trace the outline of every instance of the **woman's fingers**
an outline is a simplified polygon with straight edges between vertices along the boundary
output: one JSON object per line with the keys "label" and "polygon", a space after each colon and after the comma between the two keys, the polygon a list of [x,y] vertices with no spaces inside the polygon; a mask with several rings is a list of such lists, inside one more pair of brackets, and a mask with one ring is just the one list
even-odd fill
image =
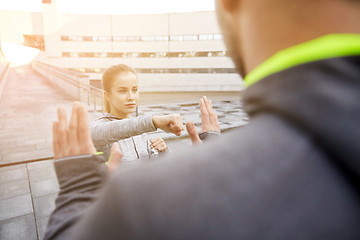
{"label": "woman's fingers", "polygon": [[160,137],[152,140],[154,142],[151,144],[151,148],[154,148],[159,151],[165,151],[167,148],[165,141]]}
{"label": "woman's fingers", "polygon": [[170,128],[175,135],[179,136],[184,129],[183,123],[181,115],[177,114],[174,114],[172,117],[171,121],[170,122]]}
{"label": "woman's fingers", "polygon": [[151,146],[155,146],[161,143],[162,142],[164,142],[164,140],[160,137],[156,138],[151,140]]}

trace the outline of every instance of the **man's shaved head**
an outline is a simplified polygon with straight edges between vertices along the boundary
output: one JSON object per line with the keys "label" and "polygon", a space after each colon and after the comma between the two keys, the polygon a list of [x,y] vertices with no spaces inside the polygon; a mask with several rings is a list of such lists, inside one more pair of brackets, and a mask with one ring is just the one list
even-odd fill
{"label": "man's shaved head", "polygon": [[229,54],[232,58],[240,74],[244,76],[257,66],[274,54],[281,50],[295,45],[327,34],[336,33],[360,33],[360,0],[216,0],[216,8],[219,24],[224,35],[225,43],[228,49]]}

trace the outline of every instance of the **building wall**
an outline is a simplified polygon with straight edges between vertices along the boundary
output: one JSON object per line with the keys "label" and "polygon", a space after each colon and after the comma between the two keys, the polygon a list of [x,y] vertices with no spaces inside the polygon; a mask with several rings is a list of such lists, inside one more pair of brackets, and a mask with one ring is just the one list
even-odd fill
{"label": "building wall", "polygon": [[[168,53],[219,52],[226,51],[220,32],[214,12],[196,12],[194,13],[179,13],[144,15],[87,15],[61,14],[61,27],[58,33],[62,40],[51,46],[62,53],[64,57],[50,56],[43,60],[58,67],[76,69],[103,69],[115,64],[124,63],[136,69],[147,69],[152,68],[159,69],[216,68],[235,69],[234,65],[228,56],[205,57],[92,57],[78,57],[87,53],[107,56],[111,53]],[[236,73],[218,73],[214,74],[204,73],[191,74],[187,73],[170,74],[166,73],[139,73],[139,77],[143,91],[194,91],[237,91],[242,89],[242,81]],[[42,13],[7,12],[0,11],[0,29],[8,39],[14,39],[20,43],[22,34],[42,34]],[[101,73],[89,73],[92,80],[101,80]],[[208,34],[213,34],[215,39],[204,40]],[[11,18],[10,24],[6,24],[6,17]],[[121,40],[124,36],[128,40]],[[129,41],[129,37],[135,39]],[[93,37],[99,38],[95,41]]]}
{"label": "building wall", "polygon": [[10,11],[0,10],[0,28],[1,40],[8,41],[21,44],[23,43],[23,34],[28,35],[43,35],[42,27],[43,23],[42,22],[42,13],[22,12],[14,11]]}

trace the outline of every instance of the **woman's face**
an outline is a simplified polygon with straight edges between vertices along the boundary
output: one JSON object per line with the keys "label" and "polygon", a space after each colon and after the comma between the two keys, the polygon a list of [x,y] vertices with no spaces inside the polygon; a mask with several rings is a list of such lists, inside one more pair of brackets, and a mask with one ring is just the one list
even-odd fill
{"label": "woman's face", "polygon": [[139,97],[138,86],[138,81],[136,75],[130,72],[125,73],[121,73],[115,76],[113,80],[113,85],[112,85],[110,93],[106,92],[106,96],[110,102],[111,106],[111,114],[115,116],[123,118],[127,118],[129,114],[133,113],[136,109],[138,102]]}

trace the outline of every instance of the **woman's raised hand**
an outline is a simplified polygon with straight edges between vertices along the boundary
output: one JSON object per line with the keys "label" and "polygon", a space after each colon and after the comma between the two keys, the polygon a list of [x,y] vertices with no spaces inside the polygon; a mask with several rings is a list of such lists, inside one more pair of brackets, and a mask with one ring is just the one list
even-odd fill
{"label": "woman's raised hand", "polygon": [[185,130],[184,129],[183,123],[181,115],[177,114],[171,114],[173,115],[153,116],[152,119],[153,123],[156,128],[159,128],[167,132],[169,132],[175,134],[176,136],[180,136],[181,135],[181,131]]}

